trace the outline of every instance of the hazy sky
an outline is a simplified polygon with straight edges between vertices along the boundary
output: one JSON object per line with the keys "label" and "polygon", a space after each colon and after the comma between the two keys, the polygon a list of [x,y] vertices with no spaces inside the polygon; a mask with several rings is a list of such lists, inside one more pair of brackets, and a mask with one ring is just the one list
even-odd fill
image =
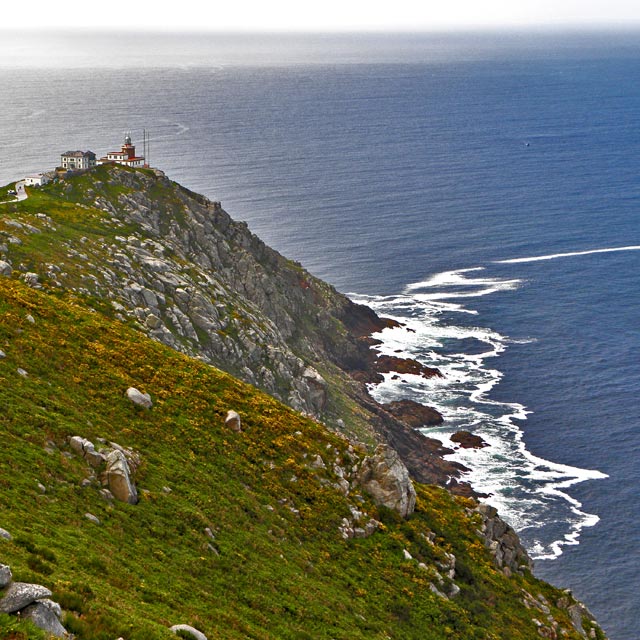
{"label": "hazy sky", "polygon": [[30,0],[27,10],[16,11],[15,27],[31,29],[72,27],[85,28],[172,30],[194,29],[201,30],[273,30],[296,31],[399,30],[416,31],[474,27],[537,26],[590,26],[608,25],[633,27],[640,25],[640,0],[231,0],[182,0],[175,2],[150,3],[133,0],[84,1],[62,4],[46,0]]}

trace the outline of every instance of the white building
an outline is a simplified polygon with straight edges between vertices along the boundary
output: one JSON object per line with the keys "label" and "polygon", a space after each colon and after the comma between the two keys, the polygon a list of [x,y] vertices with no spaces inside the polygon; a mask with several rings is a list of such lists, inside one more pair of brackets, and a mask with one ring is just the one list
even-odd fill
{"label": "white building", "polygon": [[109,151],[106,156],[99,159],[98,164],[116,163],[131,167],[138,168],[145,167],[145,160],[144,156],[136,156],[135,151],[135,146],[131,143],[131,138],[127,133],[120,151]]}
{"label": "white building", "polygon": [[26,176],[24,180],[25,186],[41,186],[50,182],[50,177],[43,173],[37,173]]}
{"label": "white building", "polygon": [[61,161],[60,166],[65,169],[69,170],[86,169],[96,166],[96,154],[90,151],[81,151],[68,151],[62,154],[61,155]]}

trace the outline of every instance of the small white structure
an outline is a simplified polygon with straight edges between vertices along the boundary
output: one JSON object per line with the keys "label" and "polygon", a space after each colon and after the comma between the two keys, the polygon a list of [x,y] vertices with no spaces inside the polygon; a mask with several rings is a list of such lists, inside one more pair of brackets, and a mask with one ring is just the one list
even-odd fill
{"label": "small white structure", "polygon": [[50,182],[50,178],[46,174],[42,173],[38,173],[32,174],[26,176],[24,180],[25,186],[41,186]]}
{"label": "small white structure", "polygon": [[82,151],[78,150],[76,151],[68,151],[62,154],[61,155],[61,161],[60,166],[65,169],[70,170],[87,169],[96,166],[96,155],[91,151]]}
{"label": "small white structure", "polygon": [[106,156],[99,159],[97,164],[102,164],[115,163],[136,168],[141,168],[146,166],[144,156],[136,156],[135,150],[135,146],[132,144],[130,135],[127,133],[120,151],[109,151]]}

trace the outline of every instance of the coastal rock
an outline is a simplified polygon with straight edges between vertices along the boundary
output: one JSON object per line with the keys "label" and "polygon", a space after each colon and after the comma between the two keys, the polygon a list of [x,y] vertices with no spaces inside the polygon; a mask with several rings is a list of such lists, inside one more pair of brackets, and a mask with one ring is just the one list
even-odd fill
{"label": "coastal rock", "polygon": [[28,606],[20,612],[20,617],[24,619],[29,619],[38,627],[54,637],[59,638],[65,638],[69,636],[59,619],[60,606],[50,600],[40,600]]}
{"label": "coastal rock", "polygon": [[126,392],[126,396],[135,406],[140,406],[147,409],[151,409],[153,405],[150,394],[140,392],[139,390],[133,387],[129,387]]}
{"label": "coastal rock", "polygon": [[397,511],[402,517],[406,517],[412,513],[415,507],[416,494],[407,469],[397,452],[387,445],[379,445],[372,456],[367,457],[362,461],[357,480],[359,485],[370,494],[376,503]]}
{"label": "coastal rock", "polygon": [[184,624],[176,624],[178,625],[173,625],[170,629],[175,635],[178,631],[185,632],[194,638],[194,640],[207,640],[207,637],[201,632],[191,626]]}
{"label": "coastal rock", "polygon": [[491,551],[496,565],[506,573],[515,572],[521,572],[525,569],[533,570],[533,563],[514,529],[499,517],[497,510],[488,504],[480,503],[475,510],[482,515],[482,527],[481,531],[487,548]]}
{"label": "coastal rock", "polygon": [[230,410],[226,413],[225,422],[225,426],[235,432],[240,432],[242,431],[240,415],[236,411]]}
{"label": "coastal rock", "polygon": [[408,399],[395,401],[382,405],[391,414],[414,428],[437,425],[443,423],[443,417],[437,410],[433,408]]}
{"label": "coastal rock", "polygon": [[9,585],[0,601],[0,612],[5,613],[13,613],[22,609],[34,602],[41,599],[50,597],[52,594],[50,590],[40,585],[28,583],[14,582]]}
{"label": "coastal rock", "polygon": [[106,472],[106,478],[109,489],[115,498],[121,501],[131,504],[137,504],[138,500],[138,496],[136,488],[131,479],[129,466],[126,458],[123,452],[116,449],[109,453],[106,460],[107,467]]}
{"label": "coastal rock", "polygon": [[417,375],[427,379],[434,377],[443,377],[441,372],[437,369],[426,366],[414,359],[388,355],[380,355],[377,359],[375,368],[378,373],[384,373],[395,372],[401,374],[408,374]]}
{"label": "coastal rock", "polygon": [[481,437],[465,430],[460,430],[453,434],[450,439],[454,442],[459,444],[463,448],[483,448],[489,446]]}

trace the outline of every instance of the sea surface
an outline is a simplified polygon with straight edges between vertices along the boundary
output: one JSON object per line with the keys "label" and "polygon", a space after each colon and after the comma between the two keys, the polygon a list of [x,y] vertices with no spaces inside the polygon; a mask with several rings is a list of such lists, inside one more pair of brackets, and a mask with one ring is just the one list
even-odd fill
{"label": "sea surface", "polygon": [[612,640],[637,640],[640,621],[640,409],[640,33],[606,33],[284,37],[126,34],[117,41],[105,34],[40,37],[37,46],[26,37],[0,38],[0,178],[2,185],[33,171],[55,167],[63,151],[88,148],[100,155],[119,147],[127,130],[141,147],[142,129],[150,132],[150,162],[184,185],[216,200],[270,244],[356,299],[405,324],[380,334],[383,352],[400,352],[441,369],[445,378],[427,381],[410,376],[387,380],[371,391],[381,400],[408,397],[439,408],[446,424],[428,432],[446,442],[454,431],[468,428],[491,446],[453,454],[470,468],[469,479],[519,532],[535,560],[537,575],[574,591],[594,612]]}

